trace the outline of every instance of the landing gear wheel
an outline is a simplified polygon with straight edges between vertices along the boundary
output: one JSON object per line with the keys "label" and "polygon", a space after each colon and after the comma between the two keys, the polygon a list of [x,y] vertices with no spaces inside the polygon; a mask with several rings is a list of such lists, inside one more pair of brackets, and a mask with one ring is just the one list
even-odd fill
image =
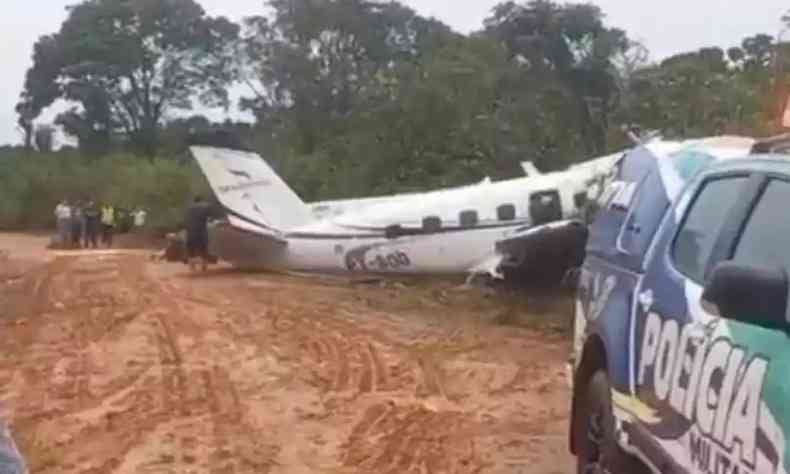
{"label": "landing gear wheel", "polygon": [[577,448],[577,474],[628,474],[616,468],[622,461],[620,450],[617,444],[615,433],[615,422],[611,402],[611,393],[607,374],[603,371],[598,371],[590,379],[580,407],[579,421],[576,425],[576,430],[573,434]]}

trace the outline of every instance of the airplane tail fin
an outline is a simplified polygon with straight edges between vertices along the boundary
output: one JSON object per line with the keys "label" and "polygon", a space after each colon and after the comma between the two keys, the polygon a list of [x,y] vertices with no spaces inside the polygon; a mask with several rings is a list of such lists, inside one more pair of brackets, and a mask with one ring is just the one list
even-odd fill
{"label": "airplane tail fin", "polygon": [[274,171],[258,154],[251,152],[205,146],[194,146],[189,149],[198,163],[220,202],[231,216],[265,232],[275,231],[281,232],[308,224],[313,220],[310,209],[301,199]]}

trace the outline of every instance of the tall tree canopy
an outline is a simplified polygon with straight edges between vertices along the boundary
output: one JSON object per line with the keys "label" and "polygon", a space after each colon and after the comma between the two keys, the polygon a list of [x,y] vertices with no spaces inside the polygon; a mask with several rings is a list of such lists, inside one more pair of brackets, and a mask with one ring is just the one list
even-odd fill
{"label": "tall tree canopy", "polygon": [[614,58],[628,49],[630,44],[624,31],[606,27],[603,22],[604,15],[598,7],[590,4],[560,4],[545,0],[533,0],[525,4],[509,1],[496,7],[492,16],[486,20],[486,34],[505,43],[513,59],[519,62],[531,77],[540,77],[541,86],[550,90],[560,86],[564,95],[572,102],[576,113],[569,116],[578,131],[579,138],[588,153],[601,153],[606,147],[605,137],[609,118],[619,99],[619,91],[615,73]]}
{"label": "tall tree canopy", "polygon": [[77,136],[85,147],[106,145],[114,135],[119,133],[149,155],[155,151],[158,132],[167,111],[192,109],[195,97],[208,106],[228,105],[227,87],[233,79],[234,44],[240,27],[224,18],[209,17],[195,0],[86,0],[69,9],[69,15],[58,33],[41,37],[35,46],[33,66],[28,72],[18,111],[30,111],[34,117],[59,98],[76,105],[56,120],[68,133]]}
{"label": "tall tree canopy", "polygon": [[[79,138],[82,150],[99,153],[117,142],[133,144],[140,151],[174,157],[184,156],[189,132],[224,128],[244,136],[307,199],[388,193],[467,184],[489,176],[495,179],[522,175],[519,163],[529,159],[545,172],[625,146],[622,125],[662,130],[666,135],[693,137],[721,133],[768,134],[781,129],[779,122],[790,87],[790,43],[777,44],[771,35],[757,34],[728,49],[712,47],[682,53],[653,64],[647,49],[607,22],[603,11],[594,5],[546,0],[505,1],[494,8],[476,33],[464,35],[393,0],[261,0],[261,15],[246,18],[240,25],[207,16],[194,0],[85,0],[74,6],[59,32],[41,37],[33,50],[34,65],[27,73],[25,90],[17,107],[20,128],[29,151],[37,143],[35,117],[60,98],[73,106],[55,121],[67,133]],[[255,119],[250,125],[231,120],[221,123],[186,113],[194,105],[227,106],[230,85],[244,85],[240,106]]]}
{"label": "tall tree canopy", "polygon": [[243,58],[246,82],[256,94],[242,103],[243,107],[253,111],[262,124],[294,124],[295,144],[301,152],[312,153],[320,141],[333,132],[335,122],[388,98],[387,80],[396,69],[417,59],[426,52],[454,35],[446,25],[417,16],[414,11],[396,2],[384,3],[362,0],[272,0],[269,4],[274,13],[272,18],[258,17],[247,18]]}

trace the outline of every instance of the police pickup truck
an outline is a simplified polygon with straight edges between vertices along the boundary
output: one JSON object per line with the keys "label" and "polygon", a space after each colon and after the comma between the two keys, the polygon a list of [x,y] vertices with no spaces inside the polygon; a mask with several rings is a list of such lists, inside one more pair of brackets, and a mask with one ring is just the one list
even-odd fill
{"label": "police pickup truck", "polygon": [[756,153],[755,143],[747,139],[721,138],[692,144],[660,142],[639,146],[624,155],[610,177],[591,226],[585,261],[579,274],[575,318],[574,355],[572,359],[573,390],[570,449],[577,459],[578,473],[689,473],[722,474],[787,473],[790,469],[790,313],[788,306],[788,270],[790,266],[790,156]]}

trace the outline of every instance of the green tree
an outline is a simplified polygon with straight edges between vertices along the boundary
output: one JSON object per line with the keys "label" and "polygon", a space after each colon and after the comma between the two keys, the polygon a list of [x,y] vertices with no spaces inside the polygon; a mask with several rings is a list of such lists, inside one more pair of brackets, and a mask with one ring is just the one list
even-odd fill
{"label": "green tree", "polygon": [[137,148],[149,155],[154,153],[158,144],[158,134],[165,114],[171,110],[191,110],[195,97],[207,106],[225,106],[229,103],[226,87],[233,79],[234,44],[240,27],[224,18],[209,17],[195,0],[86,0],[69,9],[69,15],[58,33],[40,38],[34,50],[34,64],[28,73],[20,104],[30,107],[36,115],[59,98],[79,105],[60,117],[58,122],[66,131],[93,146],[105,145],[117,135],[132,142]]}
{"label": "green tree", "polygon": [[313,153],[321,142],[334,133],[337,124],[355,112],[380,102],[389,100],[387,84],[381,81],[403,62],[414,61],[431,45],[452,36],[449,28],[435,21],[424,19],[397,2],[381,3],[361,0],[323,1],[303,0],[273,0],[268,3],[274,13],[273,18],[255,17],[247,19],[242,62],[242,76],[255,96],[242,101],[243,107],[254,112],[260,123],[274,134],[285,134],[298,153]]}
{"label": "green tree", "polygon": [[562,95],[572,102],[576,112],[567,117],[579,134],[585,150],[590,154],[600,154],[606,149],[606,135],[611,115],[619,100],[619,92],[613,58],[629,48],[630,44],[624,31],[606,27],[603,22],[603,12],[592,4],[570,4],[562,5],[546,0],[533,0],[523,4],[511,1],[497,5],[492,16],[485,21],[486,34],[506,45],[513,60],[518,62],[529,76],[538,78],[541,85],[553,93],[560,92],[555,88],[558,84],[564,89]]}

